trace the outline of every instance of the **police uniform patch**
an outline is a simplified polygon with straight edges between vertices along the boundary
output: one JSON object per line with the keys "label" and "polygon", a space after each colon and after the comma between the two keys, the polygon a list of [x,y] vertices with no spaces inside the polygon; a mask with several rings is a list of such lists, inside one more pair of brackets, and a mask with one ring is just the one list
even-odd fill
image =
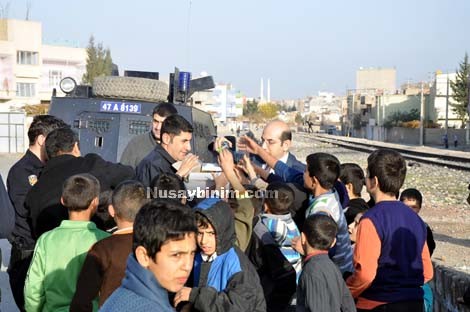
{"label": "police uniform patch", "polygon": [[31,175],[29,176],[28,177],[28,181],[31,186],[34,186],[36,184],[37,180],[38,180],[36,175]]}

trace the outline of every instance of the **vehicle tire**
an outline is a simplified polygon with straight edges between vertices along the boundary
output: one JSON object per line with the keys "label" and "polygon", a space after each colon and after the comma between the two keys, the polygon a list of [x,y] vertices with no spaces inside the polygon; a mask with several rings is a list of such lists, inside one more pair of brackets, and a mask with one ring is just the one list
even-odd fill
{"label": "vehicle tire", "polygon": [[153,102],[158,102],[167,101],[169,90],[168,85],[164,82],[157,80],[143,78],[131,77],[107,76],[105,77],[97,77],[94,79],[92,88],[94,96],[101,97],[121,99],[138,100]]}

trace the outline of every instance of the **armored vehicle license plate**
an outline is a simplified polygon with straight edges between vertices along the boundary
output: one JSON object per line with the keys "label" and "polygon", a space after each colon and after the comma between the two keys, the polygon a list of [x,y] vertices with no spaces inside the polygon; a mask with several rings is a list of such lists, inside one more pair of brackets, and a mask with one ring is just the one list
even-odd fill
{"label": "armored vehicle license plate", "polygon": [[133,113],[140,114],[141,112],[141,104],[139,103],[114,102],[109,101],[101,101],[100,106],[100,111],[103,112],[108,112],[129,113]]}

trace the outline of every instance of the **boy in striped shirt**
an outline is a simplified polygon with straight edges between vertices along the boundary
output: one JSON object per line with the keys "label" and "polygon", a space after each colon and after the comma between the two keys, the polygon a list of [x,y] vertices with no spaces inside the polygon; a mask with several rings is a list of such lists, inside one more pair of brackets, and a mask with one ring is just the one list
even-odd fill
{"label": "boy in striped shirt", "polygon": [[293,248],[292,243],[293,238],[300,236],[299,229],[293,220],[289,209],[294,200],[294,192],[286,183],[275,182],[269,184],[266,191],[275,196],[269,196],[265,198],[263,206],[264,212],[261,216],[261,222],[267,229],[275,243],[279,248],[281,252],[288,261],[292,265],[296,272],[297,280],[301,272],[301,258],[299,253]]}
{"label": "boy in striped shirt", "polygon": [[344,276],[348,275],[353,272],[352,252],[348,229],[346,219],[340,201],[338,194],[334,187],[335,182],[337,181],[340,173],[340,164],[337,158],[331,154],[323,153],[314,153],[307,156],[307,167],[304,176],[304,186],[312,192],[313,199],[309,207],[306,212],[306,218],[316,213],[325,214],[331,216],[338,226],[338,232],[336,236],[336,244],[329,252],[330,257]]}

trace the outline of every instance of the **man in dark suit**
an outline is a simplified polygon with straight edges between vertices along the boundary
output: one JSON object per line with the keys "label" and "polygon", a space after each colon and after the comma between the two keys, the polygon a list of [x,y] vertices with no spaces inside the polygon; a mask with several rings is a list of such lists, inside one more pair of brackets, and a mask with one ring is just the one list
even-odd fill
{"label": "man in dark suit", "polygon": [[[280,120],[273,120],[266,125],[263,131],[261,139],[262,139],[261,145],[263,149],[276,159],[284,163],[290,167],[299,171],[305,171],[305,165],[296,158],[290,151],[292,144],[292,133],[290,127],[284,122]],[[281,178],[275,175],[275,169],[264,166],[263,168],[255,167],[255,169],[259,176],[268,183],[277,181]],[[242,138],[239,144],[239,149],[252,153],[255,152],[250,149],[250,145],[245,144],[246,140]]]}
{"label": "man in dark suit", "polygon": [[[280,120],[273,120],[267,124],[263,130],[261,147],[270,155],[279,161],[283,162],[288,166],[298,171],[305,172],[306,165],[298,160],[290,151],[292,144],[292,133],[290,127],[284,122]],[[295,196],[295,201],[292,207],[291,212],[299,228],[303,223],[304,217],[304,212],[308,206],[308,194],[303,186],[295,183],[290,183],[290,181],[286,181],[281,177],[277,175],[274,169],[266,166],[264,168],[256,166],[254,168],[259,177],[250,182],[259,188],[265,188],[269,183],[276,182],[289,182],[289,186],[294,190]],[[256,155],[255,151],[251,148],[255,142],[250,138],[242,138],[239,144],[239,149]]]}
{"label": "man in dark suit", "polygon": [[[262,146],[267,152],[280,161],[284,162],[290,167],[300,171],[305,171],[305,165],[296,158],[290,151],[292,144],[292,133],[290,127],[284,122],[280,120],[274,120],[267,124],[263,131],[262,138]],[[270,173],[275,173],[273,169]],[[268,178],[268,182],[270,182],[269,177]]]}
{"label": "man in dark suit", "polygon": [[131,167],[113,163],[106,161],[97,154],[88,154],[82,157],[80,152],[78,135],[71,128],[61,128],[53,131],[48,135],[45,142],[47,155],[49,159],[38,180],[26,197],[25,204],[30,213],[33,236],[36,239],[44,232],[51,230],[60,225],[61,221],[68,219],[68,214],[67,210],[60,202],[62,190],[62,185],[66,179],[73,175],[81,173],[90,173],[100,181],[101,191],[105,191],[113,189],[122,181],[134,178],[134,171]]}

